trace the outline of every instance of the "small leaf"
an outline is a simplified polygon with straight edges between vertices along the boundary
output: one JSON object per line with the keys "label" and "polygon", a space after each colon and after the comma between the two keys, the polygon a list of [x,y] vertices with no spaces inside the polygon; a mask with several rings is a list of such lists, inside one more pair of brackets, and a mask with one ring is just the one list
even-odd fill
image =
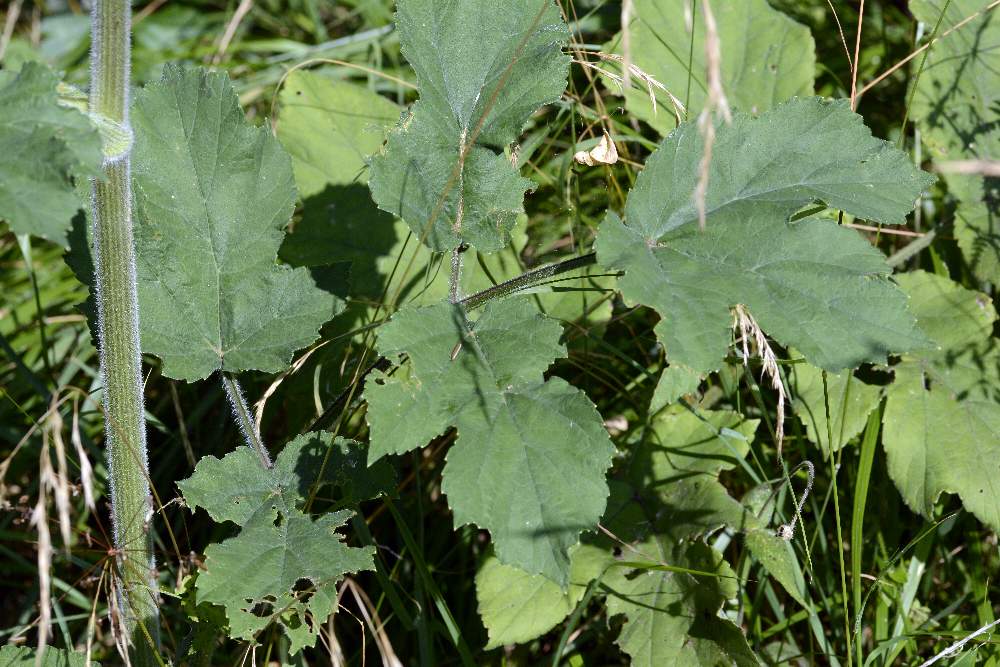
{"label": "small leaf", "polygon": [[569,577],[568,549],[578,542],[579,533],[595,526],[602,513],[608,493],[605,477],[614,450],[600,417],[588,397],[558,377],[545,381],[542,372],[565,350],[558,342],[562,329],[557,322],[543,318],[528,299],[514,298],[489,303],[475,322],[467,322],[462,308],[448,304],[400,310],[378,333],[378,350],[393,359],[406,352],[410,362],[393,375],[372,378],[365,388],[372,445],[370,460],[419,447],[454,425],[459,437],[447,456],[442,485],[454,512],[456,526],[472,522],[492,533],[499,561],[551,579],[565,588]]}
{"label": "small leaf", "polygon": [[281,114],[278,129],[279,139],[291,157],[299,195],[304,198],[318,194],[330,185],[345,185],[357,182],[363,184],[365,179],[359,178],[366,167],[366,161],[383,143],[385,131],[400,118],[400,107],[385,97],[361,85],[332,80],[320,74],[298,70],[288,76],[280,95]]}
{"label": "small leaf", "polygon": [[569,588],[565,591],[556,583],[540,575],[532,575],[515,567],[503,564],[493,556],[487,557],[476,576],[476,594],[480,616],[489,633],[486,650],[505,645],[523,643],[538,637],[552,629],[570,614],[582,598],[590,581],[601,575],[613,560],[607,550],[581,543],[570,550],[571,571]]}
{"label": "small leaf", "polygon": [[224,606],[233,636],[249,640],[273,621],[281,625],[290,639],[292,653],[314,644],[320,628],[336,607],[336,585],[345,573],[372,568],[374,549],[347,547],[336,531],[352,513],[346,511],[327,513],[314,520],[300,511],[314,484],[331,484],[338,487],[341,505],[349,505],[392,489],[392,473],[385,464],[366,469],[364,448],[353,442],[316,433],[299,436],[282,450],[271,469],[264,468],[249,447],[240,447],[221,460],[210,456],[201,460],[190,478],[178,483],[190,508],[203,507],[216,522],[231,521],[242,526],[239,535],[205,549],[205,569],[197,579],[197,600]]}
{"label": "small leaf", "polygon": [[6,220],[15,233],[36,235],[65,246],[67,232],[74,214],[81,208],[81,201],[75,189],[74,178],[97,175],[101,162],[101,143],[98,131],[84,113],[59,104],[57,91],[59,78],[44,65],[29,62],[17,73],[0,70],[0,219]]}
{"label": "small leaf", "polygon": [[[815,66],[815,45],[809,29],[769,6],[767,0],[742,0],[723,4],[715,13],[722,59],[720,65],[722,84],[732,108],[757,115],[794,96],[812,95]],[[691,33],[681,28],[681,20],[691,8],[689,0],[636,0],[629,29],[631,62],[688,105],[688,118],[693,118],[702,110],[707,95],[705,42],[706,34],[704,16],[695,4],[693,47]],[[667,93],[655,86],[649,88],[632,73],[633,86],[625,92],[626,109],[665,135],[675,127],[672,105]],[[615,54],[624,54],[621,33],[611,43]],[[618,92],[617,85],[605,81],[610,90]],[[650,91],[656,98],[656,113],[650,99]]]}
{"label": "small leaf", "polygon": [[964,288],[946,278],[919,271],[898,276],[901,286],[910,294],[919,325],[936,345],[908,354],[893,368],[896,378],[888,391],[883,434],[889,473],[910,509],[930,517],[940,493],[957,493],[968,510],[994,530],[1000,529],[1000,507],[995,500],[1000,494],[1000,350],[991,334],[997,315],[988,296]]}
{"label": "small leaf", "polygon": [[829,220],[813,218],[790,223],[789,216],[817,199],[853,214],[892,224],[901,222],[931,178],[913,167],[908,157],[884,141],[874,139],[845,102],[828,103],[814,98],[790,101],[756,119],[737,113],[731,126],[718,127],[706,200],[707,228],[700,232],[693,197],[703,142],[694,124],[681,125],[649,158],[626,202],[627,227],[611,213],[599,232],[596,245],[600,264],[626,270],[619,284],[625,297],[653,307],[664,317],[656,329],[670,359],[700,372],[718,369],[729,345],[732,323],[731,306],[745,305],[767,333],[784,345],[797,347],[813,364],[834,371],[885,358],[888,352],[908,349],[925,342],[906,310],[905,296],[887,279],[889,272],[882,255],[856,233]]}
{"label": "small leaf", "polygon": [[197,580],[199,600],[224,606],[233,637],[251,640],[272,622],[280,624],[291,641],[290,650],[293,654],[306,646],[313,646],[326,620],[336,608],[337,586],[344,574],[373,569],[374,547],[356,548],[346,546],[337,530],[352,513],[348,511],[329,513],[314,520],[300,512],[271,508],[254,516],[243,527],[239,535],[208,547],[205,552],[205,569]]}
{"label": "small leaf", "polygon": [[316,287],[307,269],[274,265],[277,252],[294,207],[295,195],[290,161],[268,129],[252,127],[246,120],[227,76],[198,69],[187,70],[167,65],[161,80],[139,91],[132,110],[134,127],[133,176],[137,214],[136,239],[142,349],[163,359],[163,374],[188,381],[203,378],[218,370],[282,371],[295,351],[315,341],[319,327],[342,309],[343,301]]}
{"label": "small leaf", "polygon": [[513,0],[503,3],[484,0],[444,3],[433,0],[402,0],[397,5],[396,24],[403,54],[416,72],[420,97],[390,136],[383,152],[372,158],[370,188],[380,208],[407,221],[415,236],[435,251],[450,250],[466,242],[487,253],[503,248],[523,206],[524,193],[533,183],[521,176],[502,151],[515,141],[532,113],[544,104],[557,100],[565,87],[569,58],[560,52],[569,35],[556,4],[550,0]]}

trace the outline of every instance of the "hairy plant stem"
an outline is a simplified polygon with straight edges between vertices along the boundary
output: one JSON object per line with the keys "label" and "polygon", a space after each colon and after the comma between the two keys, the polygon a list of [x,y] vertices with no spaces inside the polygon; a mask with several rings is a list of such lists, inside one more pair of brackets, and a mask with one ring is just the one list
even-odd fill
{"label": "hairy plant stem", "polygon": [[596,263],[596,253],[590,253],[560,262],[543,266],[469,296],[458,302],[467,309],[473,309],[483,305],[491,300],[503,297],[536,284],[556,275]]}
{"label": "hairy plant stem", "polygon": [[[556,275],[596,263],[596,253],[590,253],[560,262],[543,266],[459,300],[456,302],[468,310],[482,306],[489,301],[507,296],[517,291],[534,285]],[[386,373],[393,367],[393,363],[385,357],[380,356],[357,376],[356,380],[346,387],[336,399],[303,432],[309,432],[329,429],[338,411],[344,408],[352,397],[361,393],[367,375],[376,369]],[[460,255],[456,252],[452,256],[453,276],[456,269],[456,256],[460,264]],[[453,284],[457,284],[457,278],[452,280]],[[449,299],[455,304],[455,299]]]}
{"label": "hairy plant stem", "polygon": [[240,429],[246,443],[257,455],[263,467],[267,469],[273,468],[273,464],[267,450],[259,436],[253,416],[245,399],[242,389],[237,380],[231,373],[220,371],[221,381],[230,403],[234,417]]}
{"label": "hairy plant stem", "polygon": [[[105,160],[102,178],[92,181],[93,246],[101,374],[104,391],[104,414],[117,571],[120,578],[122,621],[133,665],[156,665],[159,630],[156,586],[150,524],[154,513],[150,490],[144,414],[135,259],[131,214],[130,164],[128,151]],[[97,0],[92,9],[91,109],[128,129],[128,95],[130,72],[130,3],[126,0]]]}

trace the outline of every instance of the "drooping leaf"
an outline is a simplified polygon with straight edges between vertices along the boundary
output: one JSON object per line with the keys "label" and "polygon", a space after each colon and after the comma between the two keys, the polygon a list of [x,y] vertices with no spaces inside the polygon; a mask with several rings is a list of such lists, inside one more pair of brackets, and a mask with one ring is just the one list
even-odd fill
{"label": "drooping leaf", "polygon": [[[812,94],[815,65],[815,45],[809,29],[771,7],[766,0],[730,0],[713,6],[720,44],[722,84],[730,104],[735,109],[757,115],[792,97]],[[688,108],[689,118],[694,118],[702,109],[707,95],[705,42],[706,34],[704,16],[699,8],[693,14],[694,36],[685,28],[685,17],[691,6],[687,0],[635,0],[629,34],[631,62],[662,85]],[[669,94],[655,86],[648,87],[633,73],[633,87],[624,91],[627,110],[665,135],[676,125]],[[620,32],[611,42],[614,54],[623,55],[624,43]],[[606,85],[617,92],[617,87],[606,80]],[[650,92],[656,97],[655,113]]]}
{"label": "drooping leaf", "polygon": [[792,405],[795,413],[806,427],[808,440],[819,445],[827,456],[830,452],[830,440],[828,436],[827,413],[829,409],[829,433],[832,437],[833,451],[838,450],[862,431],[870,413],[877,405],[882,393],[879,388],[865,383],[854,377],[850,372],[828,373],[825,394],[822,375],[823,371],[806,362],[793,365],[789,374]]}
{"label": "drooping leaf", "polygon": [[386,466],[365,467],[365,449],[359,444],[325,434],[309,434],[296,438],[282,450],[271,469],[265,469],[248,447],[241,447],[220,460],[210,456],[201,460],[190,478],[178,483],[190,508],[203,507],[216,522],[231,521],[242,526],[238,536],[210,546],[205,550],[205,568],[196,581],[198,600],[224,606],[233,636],[249,640],[273,621],[281,625],[291,641],[292,653],[314,644],[320,628],[336,607],[336,585],[344,574],[372,568],[374,549],[348,547],[337,530],[352,513],[348,511],[331,512],[314,519],[301,510],[313,484],[332,484],[340,489],[341,504],[351,504],[391,489],[392,477]]}
{"label": "drooping leaf", "polygon": [[[911,113],[921,129],[921,137],[935,161],[977,160],[1000,161],[1000,19],[995,12],[986,11],[980,0],[915,0],[909,6],[916,18],[929,26],[935,26],[944,11],[939,30],[943,32],[977,13],[976,17],[934,44],[927,54],[927,60],[916,87]],[[1000,177],[946,172],[944,176],[950,191],[959,201],[955,217],[955,235],[967,261],[980,279],[1000,284]]]}
{"label": "drooping leaf", "polygon": [[736,412],[716,411],[696,414],[677,406],[658,415],[643,440],[633,445],[632,483],[635,488],[645,488],[655,495],[657,521],[663,525],[662,532],[676,539],[706,534],[725,524],[741,531],[756,526],[756,522],[740,502],[730,496],[718,479],[719,472],[734,468],[746,455],[759,421],[745,419]]}
{"label": "drooping leaf", "polygon": [[[87,653],[67,651],[63,649],[48,647],[45,652],[41,662],[41,667],[86,667],[89,663],[89,667],[100,667],[101,663],[94,660],[87,661]],[[39,664],[36,660],[37,656],[35,649],[22,646],[5,645],[0,648],[0,667],[35,667]]]}
{"label": "drooping leaf", "polygon": [[480,616],[490,636],[485,650],[505,645],[522,643],[538,637],[552,629],[570,614],[583,596],[590,581],[601,575],[614,559],[608,551],[589,544],[580,544],[570,550],[571,570],[569,588],[564,591],[559,585],[543,576],[530,574],[518,568],[503,564],[493,556],[486,559],[476,576],[476,594]]}
{"label": "drooping leaf", "polygon": [[400,310],[378,333],[378,350],[393,360],[406,353],[410,361],[393,375],[370,379],[365,389],[372,444],[370,460],[418,447],[455,425],[459,438],[448,454],[442,484],[458,525],[473,523],[491,532],[499,561],[551,579],[565,588],[569,577],[568,549],[576,543],[581,532],[595,526],[602,513],[608,492],[605,477],[614,448],[590,399],[558,377],[545,381],[542,372],[565,350],[558,342],[562,330],[558,323],[543,318],[528,299],[514,298],[489,303],[474,322],[459,307],[446,304]]}
{"label": "drooping leaf", "polygon": [[633,667],[658,667],[662,665],[704,665],[735,664],[741,667],[758,664],[740,629],[730,621],[716,615],[725,601],[737,593],[735,574],[719,553],[703,542],[678,542],[653,539],[638,545],[638,551],[669,565],[709,573],[702,575],[653,569],[613,570],[606,577],[608,615],[613,616],[623,614],[627,618],[616,642],[630,657]]}
{"label": "drooping leaf", "polygon": [[276,254],[294,206],[295,194],[290,160],[266,127],[256,128],[247,123],[227,75],[167,66],[160,81],[148,85],[136,95],[132,116],[136,139],[133,154],[133,176],[137,216],[136,233],[137,265],[143,350],[161,357],[165,375],[184,380],[201,379],[220,369],[230,371],[257,370],[272,372],[284,369],[294,351],[315,341],[319,327],[341,309],[344,302],[315,286],[307,269],[275,265]]}
{"label": "drooping leaf", "polygon": [[991,334],[997,315],[988,296],[964,288],[946,278],[919,271],[899,276],[900,285],[910,294],[918,323],[934,344],[904,356],[901,363],[893,367],[895,379],[888,392],[883,434],[889,473],[909,507],[928,517],[941,493],[958,493],[965,507],[993,529],[1000,529],[1000,507],[995,500],[1000,492],[1000,350]]}
{"label": "drooping leaf", "polygon": [[405,220],[418,238],[436,251],[451,250],[465,241],[486,253],[506,246],[509,233],[523,207],[524,194],[533,184],[521,176],[503,151],[515,141],[531,114],[544,104],[557,100],[565,87],[569,58],[560,52],[569,34],[553,0],[514,0],[502,4],[486,0],[441,3],[435,0],[402,0],[397,5],[396,24],[403,54],[416,72],[420,98],[390,136],[384,151],[372,158],[370,188],[380,208]]}
{"label": "drooping leaf", "polygon": [[331,185],[364,184],[362,173],[366,166],[366,159],[378,150],[384,139],[385,130],[399,119],[400,107],[385,97],[362,85],[330,79],[320,74],[298,70],[289,75],[280,95],[281,109],[278,130],[279,139],[291,157],[299,194],[303,199],[318,194]]}
{"label": "drooping leaf", "polygon": [[0,71],[0,219],[6,220],[15,233],[36,235],[65,246],[67,233],[73,216],[83,205],[74,187],[74,178],[96,174],[101,163],[101,141],[98,131],[85,114],[77,110],[60,105],[57,90],[59,79],[50,69],[40,63],[25,63],[19,72]]}
{"label": "drooping leaf", "polygon": [[873,137],[844,101],[831,103],[812,98],[791,100],[755,119],[738,113],[731,126],[718,127],[706,200],[707,228],[700,232],[693,198],[704,143],[694,123],[685,124],[669,136],[647,162],[626,202],[626,226],[611,213],[597,235],[598,258],[603,265],[626,270],[620,285],[625,297],[655,308],[663,318],[656,330],[671,360],[701,372],[718,368],[731,338],[731,306],[744,304],[766,332],[785,345],[797,347],[813,364],[833,371],[884,358],[888,352],[908,349],[924,341],[906,310],[906,298],[887,278],[889,271],[881,254],[851,230],[824,219],[808,218],[790,224],[789,217],[802,207],[817,200],[860,217],[895,224],[901,222],[931,178],[913,167],[907,155]]}

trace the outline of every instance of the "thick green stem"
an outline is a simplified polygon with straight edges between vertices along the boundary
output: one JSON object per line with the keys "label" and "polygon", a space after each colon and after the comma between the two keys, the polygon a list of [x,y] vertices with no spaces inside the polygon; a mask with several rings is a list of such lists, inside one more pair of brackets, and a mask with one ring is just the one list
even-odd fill
{"label": "thick green stem", "polygon": [[239,427],[246,443],[258,456],[263,467],[269,469],[273,464],[265,447],[257,432],[257,427],[240,385],[234,375],[220,370],[222,384],[231,406],[235,420]]}
{"label": "thick green stem", "polygon": [[[130,165],[128,152],[105,160],[103,177],[92,183],[92,200],[95,277],[109,475],[117,568],[121,581],[123,626],[129,637],[132,665],[155,665],[158,639],[158,609],[150,524],[154,513],[150,494],[142,386],[137,290],[131,212]],[[91,109],[128,129],[128,94],[130,70],[130,5],[128,0],[96,0],[92,15],[92,64]]]}

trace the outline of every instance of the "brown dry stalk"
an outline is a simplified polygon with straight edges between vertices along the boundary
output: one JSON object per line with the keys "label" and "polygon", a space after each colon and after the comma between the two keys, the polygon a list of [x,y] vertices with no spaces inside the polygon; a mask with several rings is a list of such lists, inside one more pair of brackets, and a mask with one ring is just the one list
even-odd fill
{"label": "brown dry stalk", "polygon": [[704,230],[706,223],[706,206],[705,202],[709,183],[711,158],[716,134],[713,116],[723,119],[727,124],[732,122],[729,104],[722,86],[721,61],[721,44],[716,23],[709,0],[702,0],[702,6],[706,28],[706,70],[708,94],[704,107],[698,118],[698,127],[704,139],[703,153],[699,165],[699,179],[693,195],[698,212],[700,229]]}

